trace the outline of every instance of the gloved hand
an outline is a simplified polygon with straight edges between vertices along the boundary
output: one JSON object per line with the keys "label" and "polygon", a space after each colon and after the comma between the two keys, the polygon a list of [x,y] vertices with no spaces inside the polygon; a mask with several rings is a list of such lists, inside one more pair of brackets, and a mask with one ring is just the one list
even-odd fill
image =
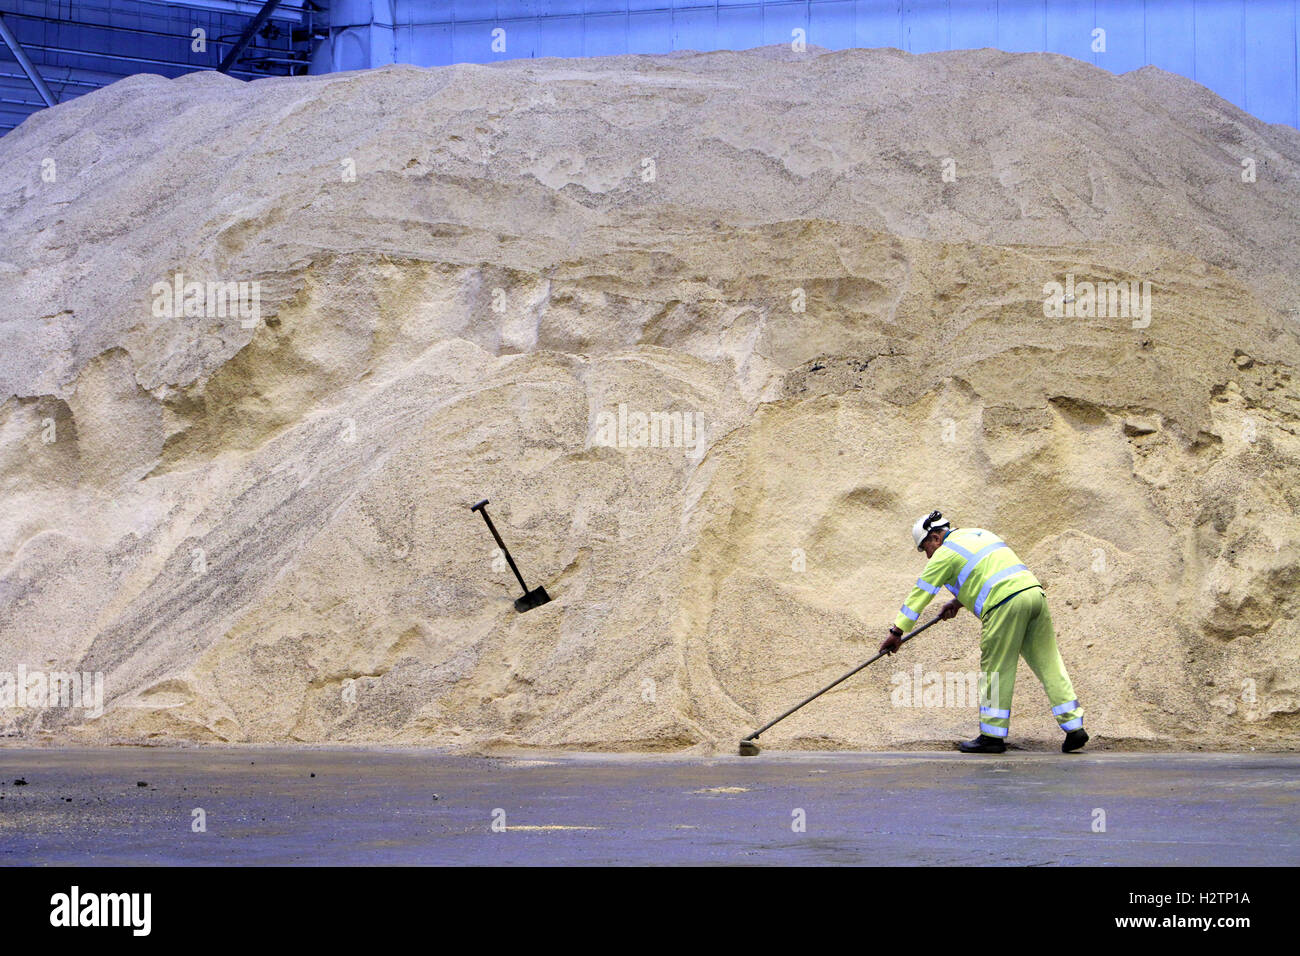
{"label": "gloved hand", "polygon": [[903,632],[895,627],[891,626],[889,630],[889,636],[880,646],[879,651],[883,653],[891,654],[897,651],[901,645],[903,636]]}
{"label": "gloved hand", "polygon": [[944,620],[951,620],[961,610],[962,606],[960,602],[954,598],[945,604],[941,611],[940,617]]}

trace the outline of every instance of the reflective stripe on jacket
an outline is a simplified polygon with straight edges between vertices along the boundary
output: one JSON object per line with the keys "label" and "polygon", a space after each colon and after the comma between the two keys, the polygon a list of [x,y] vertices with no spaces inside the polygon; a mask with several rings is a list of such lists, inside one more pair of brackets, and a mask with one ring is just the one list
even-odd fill
{"label": "reflective stripe on jacket", "polygon": [[1039,585],[1038,580],[999,537],[986,530],[974,528],[960,528],[949,532],[926,566],[895,620],[895,626],[905,632],[911,630],[921,613],[941,588],[945,588],[978,617],[1017,591]]}

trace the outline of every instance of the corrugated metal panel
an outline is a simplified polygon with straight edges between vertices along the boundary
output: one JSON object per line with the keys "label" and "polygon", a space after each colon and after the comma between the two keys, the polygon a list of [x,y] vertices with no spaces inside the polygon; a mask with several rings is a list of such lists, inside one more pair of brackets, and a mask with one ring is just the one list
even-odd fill
{"label": "corrugated metal panel", "polygon": [[[1298,0],[494,0],[393,0],[392,29],[357,50],[386,48],[397,61],[426,65],[493,61],[506,58],[664,52],[681,49],[743,49],[765,44],[791,42],[791,30],[804,29],[807,43],[832,49],[888,46],[915,52],[986,47],[1017,51],[1050,51],[1078,58],[1114,72],[1126,72],[1150,64],[1191,77],[1237,105],[1269,121],[1300,125],[1300,47],[1296,27]],[[341,34],[379,30],[370,7],[389,9],[389,0],[345,0],[351,19],[335,19],[336,25],[353,24]],[[493,51],[491,30],[505,29],[505,51]],[[352,68],[362,65],[355,54],[340,58]]]}
{"label": "corrugated metal panel", "polygon": [[[311,59],[311,73],[356,69],[396,62],[430,65],[545,56],[584,56],[694,49],[739,49],[791,41],[791,31],[802,30],[808,44],[832,49],[889,46],[914,52],[985,47],[1062,53],[1119,73],[1150,64],[1190,77],[1265,120],[1300,126],[1300,37],[1297,30],[1299,0],[331,0],[318,0],[328,14],[309,13],[313,27],[329,21],[328,40],[317,48],[300,33],[296,47],[288,32],[302,21],[306,0],[283,0],[272,20],[278,39],[254,41],[252,60],[233,71],[236,76],[283,74],[296,70],[290,61]],[[170,76],[216,66],[223,50],[261,6],[260,0],[0,0],[0,7],[52,89],[61,98],[80,95],[101,82],[142,70]],[[0,133],[33,111],[39,98],[6,49],[0,51]],[[208,30],[208,53],[190,51],[189,32],[195,25]],[[504,30],[504,50],[493,50],[494,29]],[[1104,49],[1094,49],[1098,30],[1104,30]]]}

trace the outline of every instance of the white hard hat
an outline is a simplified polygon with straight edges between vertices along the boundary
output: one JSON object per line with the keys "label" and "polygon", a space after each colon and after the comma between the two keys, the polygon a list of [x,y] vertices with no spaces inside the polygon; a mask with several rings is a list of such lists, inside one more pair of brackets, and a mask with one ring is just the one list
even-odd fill
{"label": "white hard hat", "polygon": [[937,509],[917,519],[913,526],[912,533],[914,543],[919,550],[923,541],[931,531],[940,528],[950,527],[950,523]]}

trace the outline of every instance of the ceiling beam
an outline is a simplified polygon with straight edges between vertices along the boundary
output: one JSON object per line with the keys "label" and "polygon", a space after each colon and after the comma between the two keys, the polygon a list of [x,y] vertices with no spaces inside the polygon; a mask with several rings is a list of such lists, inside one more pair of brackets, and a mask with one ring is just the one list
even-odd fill
{"label": "ceiling beam", "polygon": [[242,52],[279,4],[281,0],[266,0],[265,4],[258,13],[245,27],[239,38],[217,68],[218,72],[227,73],[234,66]]}
{"label": "ceiling beam", "polygon": [[56,100],[37,69],[28,56],[16,37],[0,15],[0,36],[9,47],[21,67],[36,88],[46,106],[52,106],[56,104]]}

